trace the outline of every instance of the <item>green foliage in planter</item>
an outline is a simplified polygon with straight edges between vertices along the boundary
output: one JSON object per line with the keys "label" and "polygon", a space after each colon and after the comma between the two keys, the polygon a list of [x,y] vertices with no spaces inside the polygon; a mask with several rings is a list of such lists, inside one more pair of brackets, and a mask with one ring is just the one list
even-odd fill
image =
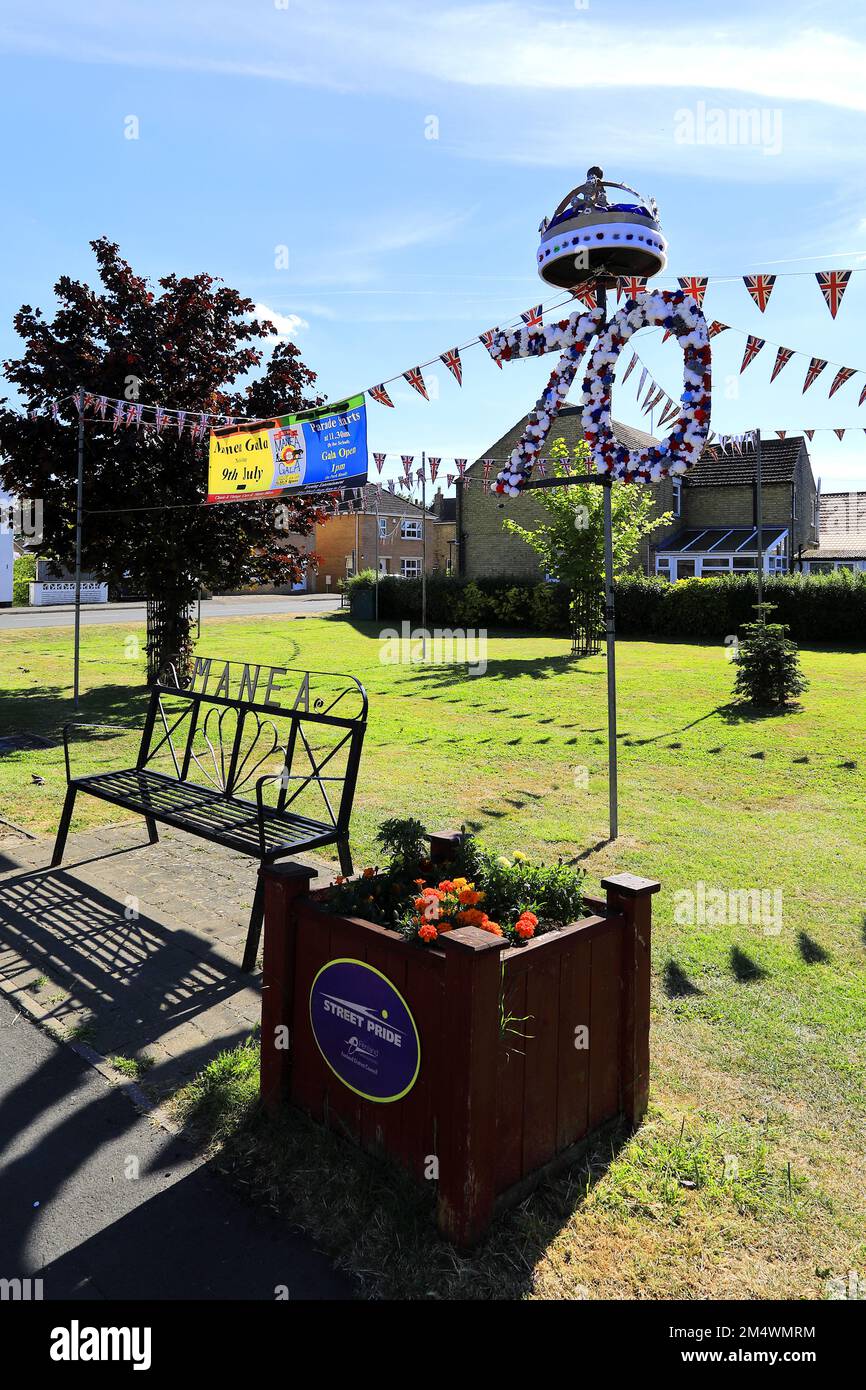
{"label": "green foliage in planter", "polygon": [[449,876],[461,875],[474,882],[476,887],[484,893],[483,908],[495,920],[506,919],[527,908],[539,918],[539,931],[550,926],[562,926],[582,916],[584,871],[559,861],[553,865],[532,861],[516,850],[512,857],[498,856],[480,846],[473,836],[463,834],[453,867],[448,865]]}
{"label": "green foliage in planter", "polygon": [[801,670],[799,654],[796,644],[787,637],[788,629],[785,624],[765,622],[766,615],[775,605],[763,604],[759,606],[759,620],[744,625],[745,638],[732,658],[738,668],[735,684],[735,695],[759,707],[780,708],[805,691],[809,685]]}
{"label": "green foliage in planter", "polygon": [[36,578],[36,557],[32,555],[23,555],[15,557],[13,564],[13,605],[20,606],[29,606],[29,583]]}
{"label": "green foliage in planter", "polygon": [[[351,599],[355,593],[371,590],[375,587],[376,575],[372,567],[359,572],[348,579],[343,586]],[[342,581],[337,586],[341,587]]]}
{"label": "green foliage in planter", "polygon": [[429,853],[427,843],[427,831],[419,820],[411,818],[393,818],[382,822],[377,833],[376,840],[390,856],[389,870],[392,874],[417,875],[423,866],[429,862]]}

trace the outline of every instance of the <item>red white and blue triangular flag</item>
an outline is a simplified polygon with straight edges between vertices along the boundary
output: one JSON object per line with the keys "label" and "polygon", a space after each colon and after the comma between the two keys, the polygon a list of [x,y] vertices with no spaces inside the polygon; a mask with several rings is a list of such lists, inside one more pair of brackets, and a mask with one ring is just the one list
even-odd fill
{"label": "red white and blue triangular flag", "polygon": [[776,358],[770,379],[771,384],[774,381],[780,372],[788,363],[794,354],[794,350],[779,346],[777,353]]}
{"label": "red white and blue triangular flag", "polygon": [[841,367],[837,373],[833,381],[828,394],[828,399],[834,395],[837,390],[849,380],[855,373],[856,369],[852,369],[845,367]]}
{"label": "red white and blue triangular flag", "polygon": [[454,482],[456,475],[452,472],[446,472],[446,482],[448,487],[451,487]]}
{"label": "red white and blue triangular flag", "polygon": [[393,494],[395,490],[395,479],[389,479],[386,484],[389,491]]}
{"label": "red white and blue triangular flag", "polygon": [[435,458],[431,456],[428,458],[428,462],[430,470],[430,478],[431,482],[435,482],[441,462],[441,458],[437,457]]}
{"label": "red white and blue triangular flag", "polygon": [[765,344],[765,340],[752,335],[748,335],[746,346],[740,370],[741,375],[744,370],[754,359]]}
{"label": "red white and blue triangular flag", "polygon": [[[495,339],[499,332],[498,327],[487,331],[479,336],[479,341],[484,345],[488,352],[492,355]],[[493,359],[501,370],[503,362],[498,358],[494,357]]]}
{"label": "red white and blue triangular flag", "polygon": [[539,476],[544,477],[546,476],[547,466],[547,459],[543,457],[538,460],[537,464],[537,468]]}
{"label": "red white and blue triangular flag", "polygon": [[176,421],[178,436],[182,435],[186,419],[186,411],[178,411]]}
{"label": "red white and blue triangular flag", "polygon": [[384,385],[384,384],[369,388],[368,394],[376,401],[384,406],[393,408],[393,403]]}
{"label": "red white and blue triangular flag", "polygon": [[841,441],[845,433],[845,428],[834,428],[834,432],[839,440]]}
{"label": "red white and blue triangular flag", "polygon": [[640,397],[642,391],[648,375],[648,370],[642,366],[640,377],[636,393],[636,398]]}
{"label": "red white and blue triangular flag", "polygon": [[815,431],[814,429],[808,429],[803,431],[805,435],[809,440],[811,442],[813,438]]}
{"label": "red white and blue triangular flag", "polygon": [[416,478],[419,483],[425,481],[425,470],[423,465],[416,470]]}
{"label": "red white and blue triangular flag", "polygon": [[597,299],[595,290],[587,285],[583,285],[571,291],[572,295],[591,309],[597,308]]}
{"label": "red white and blue triangular flag", "polygon": [[373,457],[378,473],[381,475],[386,457],[386,453],[377,453],[373,452]]}
{"label": "red white and blue triangular flag", "polygon": [[628,299],[635,299],[645,290],[647,283],[647,277],[631,276],[633,277],[619,277],[617,280],[617,302],[624,293]]}
{"label": "red white and blue triangular flag", "polygon": [[633,370],[638,361],[636,353],[632,353],[632,355],[622,379],[624,384]]}
{"label": "red white and blue triangular flag", "polygon": [[98,405],[97,407],[101,418],[105,420],[108,402],[107,396],[98,396]]}
{"label": "red white and blue triangular flag", "polygon": [[113,430],[116,432],[125,419],[125,407],[122,401],[117,400],[114,404],[113,419]]}
{"label": "red white and blue triangular flag", "polygon": [[521,318],[525,325],[530,328],[540,327],[543,322],[543,306],[540,304],[533,308],[521,313]]}
{"label": "red white and blue triangular flag", "polygon": [[708,277],[704,276],[691,276],[687,277],[678,277],[678,283],[680,287],[684,292],[695,300],[699,307],[702,307],[704,297],[708,282]]}
{"label": "red white and blue triangular flag", "polygon": [[127,427],[128,427],[137,422],[137,408],[134,404],[130,404],[127,408],[126,412],[125,423]]}
{"label": "red white and blue triangular flag", "polygon": [[464,478],[467,461],[465,458],[456,458],[454,460],[460,479]]}
{"label": "red white and blue triangular flag", "polygon": [[818,376],[827,367],[827,361],[816,357],[812,357],[810,363],[804,382],[802,394],[805,394],[806,390],[814,383]]}
{"label": "red white and blue triangular flag", "polygon": [[724,331],[728,330],[729,326],[718,320],[714,320],[709,326],[708,331],[708,336],[711,338]]}
{"label": "red white and blue triangular flag", "polygon": [[864,385],[861,391],[860,396],[858,401],[858,405],[862,406],[866,400],[866,385]]}
{"label": "red white and blue triangular flag", "polygon": [[155,418],[154,422],[157,434],[161,433],[165,423],[165,411],[160,405],[155,408]]}
{"label": "red white and blue triangular flag", "polygon": [[760,311],[764,312],[771,295],[776,279],[775,275],[758,274],[743,276],[744,283],[752,298]]}
{"label": "red white and blue triangular flag", "polygon": [[420,366],[403,373],[404,378],[425,400],[429,399]]}
{"label": "red white and blue triangular flag", "polygon": [[462,386],[462,366],[459,349],[456,347],[441,355],[440,359],[456,379],[458,384]]}
{"label": "red white and blue triangular flag", "polygon": [[817,271],[816,278],[832,317],[835,318],[851,276],[851,270]]}

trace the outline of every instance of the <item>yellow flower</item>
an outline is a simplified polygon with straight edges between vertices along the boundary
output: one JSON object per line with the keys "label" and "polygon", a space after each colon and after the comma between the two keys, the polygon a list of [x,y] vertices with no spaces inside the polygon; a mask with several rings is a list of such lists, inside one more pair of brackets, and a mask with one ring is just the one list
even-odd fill
{"label": "yellow flower", "polygon": [[498,865],[504,868],[512,868],[512,863],[509,859],[504,856],[500,856],[496,861]]}
{"label": "yellow flower", "polygon": [[513,859],[518,862],[525,862],[528,860],[528,856],[523,851],[517,850],[513,852]]}

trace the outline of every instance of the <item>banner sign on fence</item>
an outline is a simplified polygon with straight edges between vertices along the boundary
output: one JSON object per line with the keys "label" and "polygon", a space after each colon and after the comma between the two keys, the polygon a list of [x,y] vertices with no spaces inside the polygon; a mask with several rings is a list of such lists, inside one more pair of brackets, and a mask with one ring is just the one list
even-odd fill
{"label": "banner sign on fence", "polygon": [[357,1094],[370,1101],[386,1103],[402,1099],[414,1086],[420,1068],[420,1042],[415,1022],[406,1002],[387,977],[372,966],[354,959],[340,958],[327,963],[316,975],[310,993],[310,1020],[315,1041],[327,1065],[344,1084]]}
{"label": "banner sign on fence", "polygon": [[210,432],[208,489],[207,502],[275,498],[286,494],[324,492],[362,486],[368,478],[365,396],[359,395],[327,408],[215,429]]}

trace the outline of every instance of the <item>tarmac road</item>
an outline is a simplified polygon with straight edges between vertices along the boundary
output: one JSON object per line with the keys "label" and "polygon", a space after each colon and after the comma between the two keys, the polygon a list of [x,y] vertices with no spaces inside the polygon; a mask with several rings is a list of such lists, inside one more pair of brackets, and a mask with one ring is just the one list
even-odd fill
{"label": "tarmac road", "polygon": [[[203,628],[209,621],[240,617],[290,615],[301,616],[317,616],[338,610],[340,606],[339,597],[325,594],[292,594],[288,595],[251,595],[225,596],[202,601],[201,614]],[[0,631],[21,628],[74,626],[74,605],[59,605],[55,607],[0,609]],[[81,611],[82,626],[101,624],[122,624],[139,625],[145,622],[146,614],[145,604],[141,602],[92,605],[83,605]]]}

